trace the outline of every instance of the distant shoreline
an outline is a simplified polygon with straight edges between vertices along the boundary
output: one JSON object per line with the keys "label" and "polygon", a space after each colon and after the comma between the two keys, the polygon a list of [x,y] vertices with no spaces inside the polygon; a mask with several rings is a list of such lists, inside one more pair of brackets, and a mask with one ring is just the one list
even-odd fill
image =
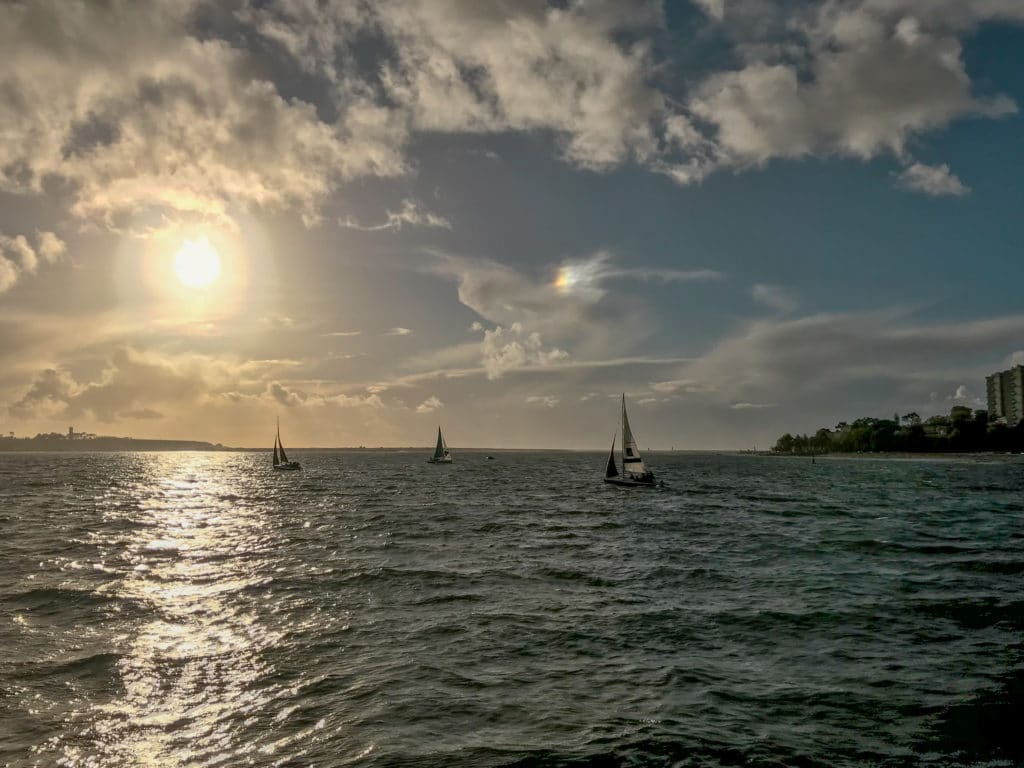
{"label": "distant shoreline", "polygon": [[890,452],[836,452],[817,454],[793,454],[771,453],[761,454],[786,459],[801,460],[816,459],[827,460],[831,459],[856,460],[944,460],[967,461],[990,461],[995,460],[1009,462],[1024,462],[1024,455],[1014,453],[996,452],[919,452],[894,451]]}
{"label": "distant shoreline", "polygon": [[[0,453],[44,453],[185,452],[189,451],[206,452],[271,453],[271,447],[238,447],[199,441],[98,437],[93,439],[23,438],[0,438]],[[645,453],[652,456],[710,454],[743,457],[766,457],[793,460],[821,459],[866,460],[894,460],[1019,461],[1024,462],[1024,455],[998,452],[833,452],[817,454],[790,454],[739,449],[645,449]],[[376,452],[396,452],[429,453],[433,446],[390,446],[290,447],[290,453]],[[516,448],[476,447],[456,448],[455,452],[465,454],[489,454],[539,452],[562,453],[606,453],[605,448],[565,448],[543,447]]]}
{"label": "distant shoreline", "polygon": [[231,451],[236,449],[203,441],[193,441],[104,437],[77,439],[44,437],[40,438],[0,438],[0,452],[41,452],[58,453],[81,452],[147,452],[170,451],[195,451],[214,452]]}

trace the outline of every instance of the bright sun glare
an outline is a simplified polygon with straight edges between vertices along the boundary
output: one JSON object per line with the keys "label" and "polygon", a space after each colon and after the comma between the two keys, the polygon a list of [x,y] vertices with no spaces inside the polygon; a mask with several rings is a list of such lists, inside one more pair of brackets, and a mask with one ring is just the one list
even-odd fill
{"label": "bright sun glare", "polygon": [[205,236],[196,241],[186,240],[176,254],[174,264],[174,268],[180,282],[187,287],[200,288],[208,286],[216,280],[221,270],[220,258],[216,250],[209,242]]}

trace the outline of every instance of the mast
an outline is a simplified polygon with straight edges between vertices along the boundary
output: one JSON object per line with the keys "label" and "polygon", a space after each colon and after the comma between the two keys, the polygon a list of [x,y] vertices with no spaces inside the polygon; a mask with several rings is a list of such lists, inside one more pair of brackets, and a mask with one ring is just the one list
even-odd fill
{"label": "mast", "polygon": [[439,425],[438,432],[437,442],[435,450],[434,458],[438,459],[443,457],[445,453],[445,446],[440,426]]}

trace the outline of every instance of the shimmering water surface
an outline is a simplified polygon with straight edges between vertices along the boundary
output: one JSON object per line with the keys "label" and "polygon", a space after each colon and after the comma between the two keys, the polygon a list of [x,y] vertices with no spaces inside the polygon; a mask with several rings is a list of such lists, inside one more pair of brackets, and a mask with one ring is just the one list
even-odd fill
{"label": "shimmering water surface", "polygon": [[453,466],[428,466],[422,452],[296,453],[305,471],[274,474],[261,454],[6,454],[0,465],[0,764],[11,766],[675,765],[696,766],[925,765],[1024,765],[1024,463],[1013,461],[792,460],[742,456],[654,454],[649,461],[671,487],[660,491],[616,489],[599,482],[604,455],[576,453],[461,453]]}

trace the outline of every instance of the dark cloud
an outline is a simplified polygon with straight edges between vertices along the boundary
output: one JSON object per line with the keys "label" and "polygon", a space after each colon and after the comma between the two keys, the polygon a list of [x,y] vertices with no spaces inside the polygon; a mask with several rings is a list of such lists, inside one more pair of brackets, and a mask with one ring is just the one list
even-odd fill
{"label": "dark cloud", "polygon": [[289,407],[295,407],[303,404],[309,398],[306,394],[300,391],[291,389],[277,382],[271,382],[267,388],[267,392],[274,400],[282,405]]}
{"label": "dark cloud", "polygon": [[73,123],[70,128],[67,140],[62,149],[62,155],[65,159],[114,144],[120,136],[120,127],[116,121],[96,114],[90,114],[86,120]]}

